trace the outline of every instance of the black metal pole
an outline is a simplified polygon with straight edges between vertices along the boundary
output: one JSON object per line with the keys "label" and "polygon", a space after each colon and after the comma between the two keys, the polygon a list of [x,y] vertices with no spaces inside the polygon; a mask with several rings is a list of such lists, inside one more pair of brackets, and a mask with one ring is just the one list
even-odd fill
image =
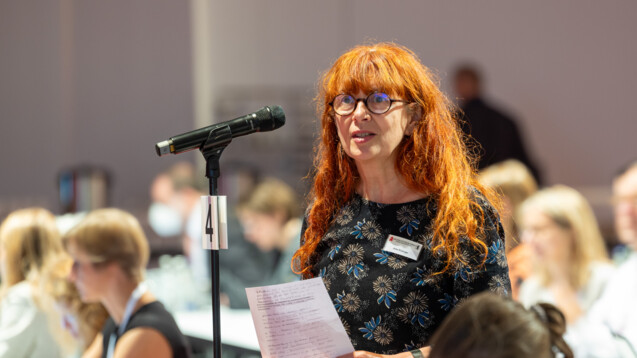
{"label": "black metal pole", "polygon": [[[219,272],[219,250],[213,249],[210,252],[211,287],[212,309],[213,345],[213,358],[221,358],[220,316],[219,318],[220,308]],[[209,194],[213,196],[217,195],[217,179],[219,175],[218,164],[218,159],[216,156],[212,156],[206,159],[207,172],[206,175],[209,180]],[[211,163],[215,161],[217,163]],[[214,169],[215,166],[217,170]]]}
{"label": "black metal pole", "polygon": [[[200,149],[206,160],[206,176],[209,180],[209,194],[213,196],[217,195],[217,180],[220,175],[219,159],[224,149],[230,142],[232,138],[229,127],[223,127],[211,132],[206,142]],[[219,249],[211,249],[210,254],[212,313],[213,341],[213,358],[221,358],[220,311],[219,269]]]}

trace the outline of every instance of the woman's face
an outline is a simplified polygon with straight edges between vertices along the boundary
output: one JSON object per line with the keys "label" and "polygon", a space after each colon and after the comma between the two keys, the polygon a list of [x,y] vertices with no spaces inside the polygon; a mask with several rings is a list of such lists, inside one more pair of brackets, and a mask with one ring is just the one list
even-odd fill
{"label": "woman's face", "polygon": [[245,209],[240,212],[238,216],[243,228],[245,238],[256,245],[262,251],[267,252],[277,247],[283,233],[283,220],[276,215],[271,215],[250,210]]}
{"label": "woman's face", "polygon": [[[372,164],[382,167],[387,166],[393,167],[396,157],[395,150],[406,135],[410,135],[413,127],[412,117],[403,102],[394,102],[385,114],[375,114],[370,112],[363,101],[358,101],[354,112],[348,115],[341,115],[335,114],[335,119],[338,135],[342,146],[346,154],[354,160],[358,166]],[[352,95],[355,99],[365,98],[370,94],[360,91]],[[403,99],[393,97],[391,99]]]}
{"label": "woman's face", "polygon": [[94,264],[87,253],[73,245],[69,245],[68,251],[73,260],[73,264],[69,276],[69,280],[74,283],[78,291],[83,302],[99,302],[106,289],[105,280],[108,279],[108,274],[105,266],[100,264]]}
{"label": "woman's face", "polygon": [[571,230],[561,227],[551,218],[539,210],[535,209],[529,209],[524,213],[522,231],[522,241],[528,243],[533,250],[535,258],[538,262],[550,261],[552,263],[565,263],[570,262],[573,251],[573,236]]}

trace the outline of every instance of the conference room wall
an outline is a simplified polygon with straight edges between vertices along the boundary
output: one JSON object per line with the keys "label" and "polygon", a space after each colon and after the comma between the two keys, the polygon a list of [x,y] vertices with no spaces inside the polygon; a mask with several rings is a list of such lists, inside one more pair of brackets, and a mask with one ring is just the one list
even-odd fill
{"label": "conference room wall", "polygon": [[[318,75],[344,50],[366,40],[396,41],[411,48],[438,73],[443,87],[449,90],[450,71],[459,61],[472,60],[485,69],[487,95],[519,118],[533,155],[543,171],[546,184],[565,183],[579,188],[604,209],[612,172],[635,155],[634,138],[637,126],[632,110],[633,83],[637,80],[637,46],[632,38],[637,26],[631,17],[637,11],[637,3],[628,1],[512,2],[501,0],[444,2],[356,0],[350,1],[230,0],[209,2],[210,106],[230,118],[212,118],[220,122],[245,113],[245,105],[219,109],[228,100],[227,93],[248,93],[259,87],[264,94],[250,103],[268,99],[267,91],[298,90],[310,101]],[[55,176],[60,167],[88,163],[109,167],[115,176],[111,204],[133,210],[147,205],[147,184],[155,173],[178,159],[196,160],[197,152],[169,158],[157,158],[153,151],[154,142],[195,127],[190,7],[198,1],[149,0],[94,2],[68,0],[50,1],[7,0],[0,3],[0,114],[2,122],[0,141],[2,176],[0,188],[0,202],[8,206],[39,202],[56,209]],[[238,155],[244,145],[234,144],[233,155]],[[290,121],[312,121],[305,115]],[[260,139],[245,137],[244,142]]]}

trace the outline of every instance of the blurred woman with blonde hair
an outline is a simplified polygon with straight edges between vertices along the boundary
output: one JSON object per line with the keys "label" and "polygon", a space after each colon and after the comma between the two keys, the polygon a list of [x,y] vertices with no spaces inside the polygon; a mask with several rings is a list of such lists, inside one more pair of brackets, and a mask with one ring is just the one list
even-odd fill
{"label": "blurred woman with blonde hair", "polygon": [[[534,274],[522,284],[520,291],[520,301],[527,306],[540,302],[548,302],[557,305],[565,314],[566,318],[580,316],[569,311],[575,309],[588,310],[601,294],[608,279],[612,273],[612,266],[609,262],[605,245],[592,209],[584,197],[577,191],[569,187],[558,185],[540,191],[525,201],[520,208],[519,216],[522,229],[522,239],[530,245],[533,250]],[[576,293],[580,307],[564,304],[570,298],[565,296],[571,292]]]}
{"label": "blurred woman with blonde hair", "polygon": [[117,209],[100,209],[90,213],[76,226],[65,235],[63,241],[66,249],[73,259],[73,265],[69,278],[76,286],[83,302],[99,302],[104,305],[110,316],[99,334],[83,357],[146,357],[161,358],[190,356],[189,346],[170,313],[164,307],[144,286],[145,268],[149,258],[149,248],[147,240],[139,223],[131,214]]}
{"label": "blurred woman with blonde hair", "polygon": [[27,357],[61,357],[61,351],[53,335],[54,319],[50,297],[41,288],[42,278],[45,267],[63,253],[60,236],[56,226],[54,216],[47,210],[40,208],[29,208],[13,212],[4,220],[0,228],[0,357],[14,358]]}
{"label": "blurred woman with blonde hair", "polygon": [[80,295],[75,285],[68,280],[68,276],[72,268],[73,260],[67,255],[65,255],[45,269],[44,282],[43,287],[52,298],[56,309],[61,316],[60,321],[61,325],[68,334],[56,336],[64,348],[72,354],[80,355],[87,350],[103,326],[109,316],[103,305],[98,302],[85,303],[81,301]]}
{"label": "blurred woman with blonde hair", "polygon": [[503,202],[503,207],[500,212],[501,216],[501,220],[505,231],[505,241],[507,254],[519,244],[519,231],[514,218],[517,208],[530,196],[538,191],[538,185],[529,168],[519,161],[514,159],[510,159],[502,162],[497,163],[485,168],[479,172],[479,178],[481,183],[496,190],[502,196]]}

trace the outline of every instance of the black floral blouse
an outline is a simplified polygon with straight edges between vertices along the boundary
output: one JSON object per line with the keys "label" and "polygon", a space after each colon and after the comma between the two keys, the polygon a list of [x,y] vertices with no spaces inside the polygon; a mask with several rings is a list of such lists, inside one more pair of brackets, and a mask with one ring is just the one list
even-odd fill
{"label": "black floral blouse", "polygon": [[[487,215],[486,222],[488,254],[485,264],[480,266],[484,254],[462,239],[459,249],[468,265],[458,262],[452,269],[441,275],[431,275],[442,270],[444,263],[442,257],[432,252],[432,233],[431,224],[437,210],[436,200],[431,197],[403,204],[381,204],[368,201],[355,194],[351,202],[342,209],[317,248],[313,274],[322,277],[330,296],[355,349],[387,354],[391,354],[426,346],[429,339],[445,317],[458,302],[469,296],[484,290],[490,290],[509,296],[510,285],[504,247],[502,227],[494,210],[485,200],[479,200]],[[423,247],[416,261],[381,249],[390,234],[421,243]]]}

